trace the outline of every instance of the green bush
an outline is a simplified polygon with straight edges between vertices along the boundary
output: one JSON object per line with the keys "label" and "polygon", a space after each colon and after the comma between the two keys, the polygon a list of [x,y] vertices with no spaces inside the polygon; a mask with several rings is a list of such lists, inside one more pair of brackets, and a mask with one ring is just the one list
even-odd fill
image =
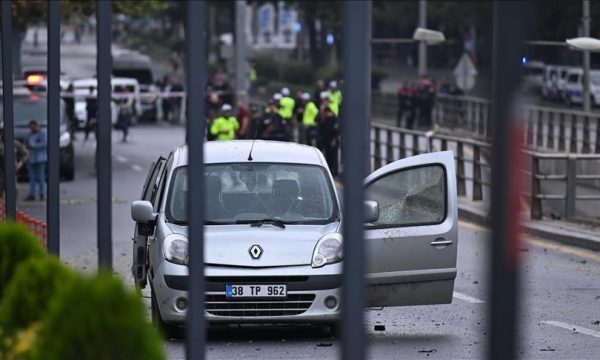
{"label": "green bush", "polygon": [[299,61],[278,61],[272,56],[259,56],[250,61],[257,73],[257,84],[263,86],[271,82],[283,82],[289,84],[296,84],[300,85],[307,84],[311,84],[315,81],[314,77],[315,71],[308,63]]}
{"label": "green bush", "polygon": [[0,303],[0,330],[3,337],[12,338],[20,330],[25,329],[33,323],[41,320],[59,291],[63,289],[74,280],[76,275],[56,258],[49,256],[41,259],[30,259],[21,264],[6,289],[4,297]]}
{"label": "green bush", "polygon": [[48,255],[31,232],[22,226],[14,223],[6,223],[0,225],[0,299],[3,298],[5,290],[16,270],[18,265],[30,258],[42,258]]}
{"label": "green bush", "polygon": [[76,360],[153,359],[164,359],[164,354],[160,337],[156,329],[146,321],[144,307],[140,295],[124,286],[122,281],[105,271],[91,278],[84,278],[73,281],[69,287],[61,292],[51,306],[49,311],[42,321],[33,352],[35,358],[50,360]]}

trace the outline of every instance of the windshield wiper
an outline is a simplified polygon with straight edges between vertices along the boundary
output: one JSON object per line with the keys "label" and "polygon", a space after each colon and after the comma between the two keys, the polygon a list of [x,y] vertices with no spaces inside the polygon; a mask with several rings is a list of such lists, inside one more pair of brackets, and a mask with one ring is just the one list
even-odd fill
{"label": "windshield wiper", "polygon": [[265,224],[270,224],[278,227],[282,229],[285,229],[286,225],[285,227],[286,222],[282,220],[275,219],[269,218],[264,218],[266,219],[244,220],[238,220],[237,219],[236,224],[251,224],[251,227],[259,227]]}

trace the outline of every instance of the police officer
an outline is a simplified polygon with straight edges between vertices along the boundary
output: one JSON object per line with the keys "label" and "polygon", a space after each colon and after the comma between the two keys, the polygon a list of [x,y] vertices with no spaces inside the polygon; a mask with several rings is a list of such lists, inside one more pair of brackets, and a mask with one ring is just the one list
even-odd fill
{"label": "police officer", "polygon": [[269,104],[263,123],[263,131],[259,130],[262,134],[262,138],[266,140],[289,141],[289,139],[284,125],[283,120],[280,114],[280,102],[274,98]]}
{"label": "police officer", "polygon": [[316,121],[319,111],[317,107],[313,101],[311,101],[309,93],[305,92],[302,96],[302,100],[304,104],[304,108],[302,118],[302,122],[305,132],[305,144],[317,147],[318,135],[317,123]]}
{"label": "police officer", "polygon": [[294,114],[295,100],[290,95],[290,90],[287,88],[283,88],[281,91],[281,95],[279,113],[281,117],[287,132],[289,138],[291,138],[293,134],[293,123],[292,118]]}
{"label": "police officer", "polygon": [[239,124],[236,118],[231,115],[232,107],[228,104],[223,104],[221,110],[221,115],[215,119],[210,128],[210,134],[214,136],[216,140],[234,140],[236,137],[236,132],[239,128]]}
{"label": "police officer", "polygon": [[331,110],[333,111],[336,116],[339,116],[339,111],[341,106],[342,100],[342,94],[340,90],[338,89],[337,82],[333,80],[329,82],[328,98]]}
{"label": "police officer", "polygon": [[340,132],[340,124],[339,119],[333,111],[330,105],[325,101],[322,106],[323,112],[320,121],[319,129],[320,141],[320,147],[322,150],[331,172],[332,176],[337,177],[339,173],[338,170],[339,136]]}

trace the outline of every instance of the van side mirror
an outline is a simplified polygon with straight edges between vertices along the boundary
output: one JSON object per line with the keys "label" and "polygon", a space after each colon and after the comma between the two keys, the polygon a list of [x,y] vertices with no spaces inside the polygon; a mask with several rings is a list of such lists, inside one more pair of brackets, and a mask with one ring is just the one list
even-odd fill
{"label": "van side mirror", "polygon": [[364,209],[365,223],[372,223],[377,221],[379,217],[379,207],[377,202],[375,201],[369,200],[365,200],[364,203]]}
{"label": "van side mirror", "polygon": [[136,223],[140,223],[144,224],[147,223],[151,223],[155,221],[157,215],[154,211],[152,204],[149,201],[139,200],[133,202],[131,206],[131,214],[132,218]]}

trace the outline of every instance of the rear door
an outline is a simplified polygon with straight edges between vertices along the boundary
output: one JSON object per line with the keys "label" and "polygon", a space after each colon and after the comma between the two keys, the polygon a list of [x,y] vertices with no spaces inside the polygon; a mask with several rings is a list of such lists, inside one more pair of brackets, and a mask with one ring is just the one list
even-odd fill
{"label": "rear door", "polygon": [[[137,223],[135,225],[133,240],[133,254],[132,273],[136,287],[141,288],[145,288],[147,281],[147,248],[148,234],[144,234]],[[141,195],[140,200],[145,200],[154,203],[160,179],[160,175],[163,171],[167,160],[161,156],[157,161],[153,163],[146,179]]]}
{"label": "rear door", "polygon": [[379,206],[379,217],[377,221],[366,225],[366,243],[368,258],[367,270],[368,292],[368,306],[375,307],[451,303],[456,273],[458,230],[458,217],[454,158],[451,150],[420,155],[400,160],[382,167],[370,175],[365,182],[366,186],[365,195],[366,199],[376,201]]}

